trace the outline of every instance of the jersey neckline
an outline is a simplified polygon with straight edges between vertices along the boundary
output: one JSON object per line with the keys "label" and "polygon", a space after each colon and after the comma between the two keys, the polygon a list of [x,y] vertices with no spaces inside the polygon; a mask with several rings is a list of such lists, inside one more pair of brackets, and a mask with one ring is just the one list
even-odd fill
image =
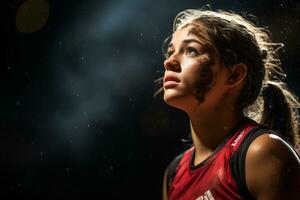
{"label": "jersey neckline", "polygon": [[228,141],[235,133],[249,122],[252,121],[252,120],[247,117],[245,117],[239,121],[236,126],[231,129],[223,140],[218,146],[212,153],[212,154],[198,164],[196,165],[192,164],[194,163],[195,155],[195,147],[193,146],[191,150],[192,152],[190,157],[189,166],[190,170],[193,171],[205,165],[215,157],[218,153],[225,145]]}

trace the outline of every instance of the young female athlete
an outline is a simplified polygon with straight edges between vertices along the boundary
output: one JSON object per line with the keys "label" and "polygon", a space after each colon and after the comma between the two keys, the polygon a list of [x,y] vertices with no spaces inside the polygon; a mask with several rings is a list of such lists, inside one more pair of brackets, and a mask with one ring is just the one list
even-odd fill
{"label": "young female athlete", "polygon": [[266,200],[287,199],[300,199],[300,162],[299,157],[295,149],[299,148],[298,119],[298,113],[299,103],[295,95],[290,92],[282,80],[285,76],[280,67],[280,63],[276,56],[276,52],[283,44],[272,43],[267,31],[254,25],[239,15],[223,11],[199,10],[186,10],[178,14],[174,22],[173,34],[166,42],[166,58],[164,62],[165,71],[163,82],[164,99],[166,103],[187,113],[190,119],[192,147],[176,158],[168,167],[165,174],[163,188],[163,199],[174,200],[214,200],[262,199]]}

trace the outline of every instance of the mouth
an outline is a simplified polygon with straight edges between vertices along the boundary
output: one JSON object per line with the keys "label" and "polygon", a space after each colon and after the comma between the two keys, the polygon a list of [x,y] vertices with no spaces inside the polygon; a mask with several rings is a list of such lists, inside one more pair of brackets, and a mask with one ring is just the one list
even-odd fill
{"label": "mouth", "polygon": [[180,79],[170,76],[166,76],[164,79],[164,88],[167,89],[176,87],[180,81],[178,80]]}

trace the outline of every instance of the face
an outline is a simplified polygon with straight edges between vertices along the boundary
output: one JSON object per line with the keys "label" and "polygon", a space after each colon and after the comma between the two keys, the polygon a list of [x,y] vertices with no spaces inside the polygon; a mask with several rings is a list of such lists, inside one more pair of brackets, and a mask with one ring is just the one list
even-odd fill
{"label": "face", "polygon": [[218,100],[222,97],[223,92],[222,83],[225,77],[225,67],[221,67],[220,63],[215,55],[213,48],[205,38],[193,31],[193,27],[188,26],[178,30],[174,33],[171,41],[168,47],[166,59],[164,62],[165,72],[163,84],[164,94],[164,99],[166,103],[172,106],[186,111],[201,106],[205,106],[216,104]]}

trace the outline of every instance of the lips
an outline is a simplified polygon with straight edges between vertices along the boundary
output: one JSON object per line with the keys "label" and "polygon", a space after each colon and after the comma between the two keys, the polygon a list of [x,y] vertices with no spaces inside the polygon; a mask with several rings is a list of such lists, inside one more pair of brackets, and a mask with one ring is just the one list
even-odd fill
{"label": "lips", "polygon": [[180,79],[170,76],[165,76],[164,81],[164,88],[167,89],[176,87],[180,81],[178,80]]}

